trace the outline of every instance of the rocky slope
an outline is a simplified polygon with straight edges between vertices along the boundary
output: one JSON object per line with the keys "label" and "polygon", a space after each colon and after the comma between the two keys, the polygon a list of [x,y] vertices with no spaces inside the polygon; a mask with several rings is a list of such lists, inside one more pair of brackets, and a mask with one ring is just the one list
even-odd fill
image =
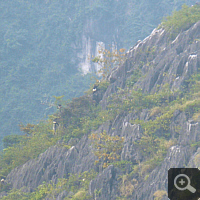
{"label": "rocky slope", "polygon": [[[170,138],[173,143],[169,147],[165,156],[160,165],[148,170],[145,177],[138,172],[133,175],[131,180],[120,181],[125,173],[121,169],[113,165],[111,165],[104,169],[101,163],[97,165],[93,164],[97,158],[93,153],[94,149],[89,138],[86,134],[79,140],[75,141],[70,149],[64,148],[61,141],[55,146],[51,147],[43,153],[37,159],[30,160],[26,163],[12,170],[6,179],[6,182],[11,184],[12,187],[18,189],[24,187],[24,191],[31,192],[44,181],[48,182],[51,180],[55,183],[61,178],[67,178],[70,173],[80,173],[92,169],[98,172],[96,178],[91,181],[89,185],[89,192],[93,199],[98,200],[113,200],[122,194],[122,186],[126,187],[130,186],[132,189],[130,194],[125,188],[127,199],[145,200],[157,198],[164,200],[167,199],[167,172],[170,167],[199,167],[199,157],[200,151],[197,145],[190,145],[197,143],[200,139],[200,127],[199,118],[195,120],[185,110],[179,109],[175,109],[169,125]],[[187,90],[188,86],[188,81],[193,74],[197,74],[200,69],[200,20],[189,29],[180,33],[172,42],[169,38],[169,34],[163,29],[154,29],[151,35],[139,42],[126,53],[127,59],[123,65],[113,70],[107,78],[110,82],[110,84],[105,92],[97,91],[99,93],[98,100],[103,109],[107,109],[109,102],[109,97],[113,94],[119,92],[119,88],[124,89],[127,87],[127,82],[137,70],[141,70],[142,75],[133,85],[137,88],[141,88],[143,93],[154,94],[163,90],[167,82],[171,91],[175,97],[178,90],[183,91]],[[134,112],[123,112],[116,116],[113,121],[107,121],[93,133],[97,134],[101,133],[105,130],[109,136],[115,136],[124,137],[124,142],[120,160],[129,161],[133,164],[138,164],[138,168],[145,159],[137,148],[135,142],[141,139],[145,131],[139,123],[133,123],[133,120],[138,119],[147,122],[153,119],[150,109],[142,109],[140,113]],[[56,195],[55,199],[63,199],[69,195],[69,190]],[[126,172],[128,175],[133,169],[127,165]],[[161,196],[156,196],[160,190]],[[175,127],[179,127],[178,131]]]}

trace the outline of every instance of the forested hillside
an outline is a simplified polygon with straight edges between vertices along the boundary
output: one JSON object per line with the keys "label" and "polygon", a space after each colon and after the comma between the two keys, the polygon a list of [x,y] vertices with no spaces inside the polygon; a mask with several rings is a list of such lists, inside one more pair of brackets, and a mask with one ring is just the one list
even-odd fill
{"label": "forested hillside", "polygon": [[[56,105],[62,103],[61,107],[46,120],[40,121],[38,125],[29,124],[20,126],[25,135],[4,138],[4,150],[1,154],[0,161],[0,178],[6,179],[0,183],[0,197],[5,200],[20,199],[43,199],[104,200],[127,199],[146,200],[150,199],[167,200],[167,170],[172,167],[200,167],[200,50],[200,5],[196,4],[192,7],[184,5],[181,10],[168,17],[146,38],[128,50],[121,64],[113,68],[101,81],[97,81],[83,96],[73,99],[69,102],[64,101],[61,96],[56,98]],[[110,51],[104,51],[105,55]],[[110,66],[105,64],[105,68]]]}
{"label": "forested hillside", "polygon": [[179,9],[183,3],[192,4],[196,0],[168,0],[156,1],[146,0],[138,1],[132,0],[122,1],[112,0],[108,1],[74,0],[47,0],[41,1],[9,0],[0,2],[0,79],[1,83],[0,94],[0,112],[1,128],[0,140],[6,135],[20,133],[18,124],[32,123],[37,124],[41,119],[45,118],[56,110],[54,104],[55,98],[52,96],[60,96],[64,95],[65,100],[82,95],[92,81],[90,75],[84,76],[80,76],[83,70],[85,73],[95,71],[94,65],[89,64],[92,62],[87,60],[88,55],[94,55],[99,41],[107,46],[113,44],[119,49],[123,47],[127,49],[134,45],[138,39],[142,39],[148,35],[160,22],[163,16],[170,14],[174,10]]}

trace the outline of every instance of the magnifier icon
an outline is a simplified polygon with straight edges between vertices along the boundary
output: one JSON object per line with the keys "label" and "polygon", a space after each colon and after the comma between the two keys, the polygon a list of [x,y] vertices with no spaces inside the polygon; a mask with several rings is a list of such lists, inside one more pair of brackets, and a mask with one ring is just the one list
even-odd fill
{"label": "magnifier icon", "polygon": [[[190,185],[191,181],[190,183],[190,179],[187,175],[183,174],[180,174],[176,176],[174,180],[174,184],[177,189],[182,191],[188,189],[191,193],[195,193],[196,191],[196,189]],[[180,185],[184,185],[185,183],[184,179],[185,177],[187,181],[187,185],[184,187],[180,187],[177,185],[177,179],[180,177],[184,177],[179,181],[178,182]]]}

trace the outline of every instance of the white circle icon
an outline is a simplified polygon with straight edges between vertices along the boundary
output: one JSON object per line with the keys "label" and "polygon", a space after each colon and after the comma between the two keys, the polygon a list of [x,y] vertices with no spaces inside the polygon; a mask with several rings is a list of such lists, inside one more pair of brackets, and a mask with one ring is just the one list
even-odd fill
{"label": "white circle icon", "polygon": [[[190,179],[187,175],[183,174],[180,174],[176,176],[174,180],[174,184],[177,189],[182,191],[188,189],[190,192],[195,193],[196,191],[196,189],[190,185],[191,181],[190,183]],[[185,187],[180,187],[177,185],[177,179],[180,177],[184,177],[179,181],[178,182],[180,185],[184,185],[186,182],[184,179],[185,177],[187,180],[187,183]]]}

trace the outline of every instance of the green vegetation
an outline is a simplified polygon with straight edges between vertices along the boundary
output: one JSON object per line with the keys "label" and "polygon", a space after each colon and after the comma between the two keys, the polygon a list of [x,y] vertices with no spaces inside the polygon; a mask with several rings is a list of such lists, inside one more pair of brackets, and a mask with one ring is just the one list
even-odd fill
{"label": "green vegetation", "polygon": [[120,158],[120,154],[123,147],[124,138],[121,138],[117,136],[111,136],[107,135],[105,131],[99,135],[92,133],[89,138],[92,140],[93,147],[95,148],[95,152],[94,153],[98,158],[99,159],[95,161],[95,165],[96,164],[103,160],[103,168],[105,168],[109,166],[113,162],[118,161]]}
{"label": "green vegetation", "polygon": [[101,81],[97,79],[96,80],[94,85],[91,85],[90,89],[88,91],[84,92],[89,95],[93,93],[93,88],[95,84],[96,88],[97,86],[99,91],[100,89],[102,93],[105,92],[110,83],[110,82],[105,79],[106,80],[101,80]]}
{"label": "green vegetation", "polygon": [[67,141],[71,138],[79,138],[85,134],[89,134],[92,130],[96,130],[105,121],[113,119],[113,117],[109,112],[105,110],[101,110],[100,106],[98,105],[96,106],[94,101],[93,101],[89,98],[87,96],[83,96],[83,97],[73,99],[71,103],[67,104],[67,106],[65,107],[61,113],[60,117],[60,121],[61,127],[58,134],[62,135]]}
{"label": "green vegetation", "polygon": [[23,128],[25,132],[30,134],[26,134],[22,136],[7,136],[4,140],[4,144],[5,148],[2,153],[1,151],[0,158],[0,177],[4,177],[14,168],[24,163],[30,159],[36,158],[39,154],[43,152],[49,147],[56,144],[56,143],[59,138],[59,136],[53,136],[51,123],[47,121],[48,122],[42,122],[39,124],[34,126],[30,133],[29,128],[30,130],[30,124]]}
{"label": "green vegetation", "polygon": [[116,161],[109,164],[115,165],[114,166],[119,168],[122,172],[126,173],[127,171],[127,169],[128,167],[133,165],[131,161],[123,160],[119,160],[121,161]]}
{"label": "green vegetation", "polygon": [[133,71],[133,73],[130,78],[126,80],[126,84],[128,88],[129,86],[129,88],[132,87],[133,87],[133,86],[138,80],[141,76],[142,72],[141,74],[141,69],[137,68]]}
{"label": "green vegetation", "polygon": [[8,135],[10,136],[5,136],[3,139],[3,145],[4,149],[12,146],[16,144],[20,143],[20,141],[22,141],[24,137],[25,136],[17,135]]}
{"label": "green vegetation", "polygon": [[168,31],[169,31],[171,38],[175,38],[180,32],[186,30],[192,26],[195,23],[200,20],[200,5],[195,5],[191,7],[187,6],[188,5],[183,5],[181,10],[177,11],[174,11],[172,15],[165,18],[161,24],[161,27],[163,27]]}

